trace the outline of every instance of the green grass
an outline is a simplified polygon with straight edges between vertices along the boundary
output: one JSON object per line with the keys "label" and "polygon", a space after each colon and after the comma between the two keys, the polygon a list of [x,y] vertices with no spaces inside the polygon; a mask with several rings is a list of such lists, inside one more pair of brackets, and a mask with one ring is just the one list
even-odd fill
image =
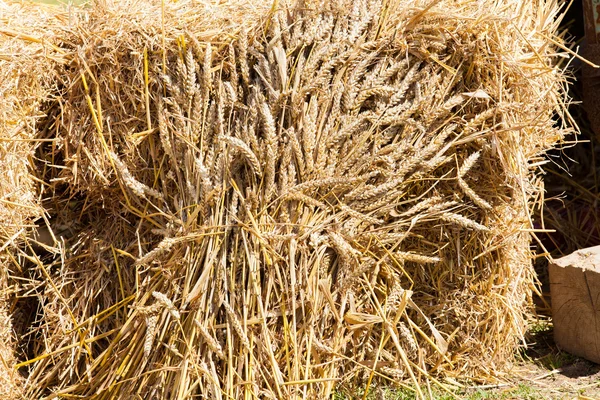
{"label": "green grass", "polygon": [[[434,391],[432,400],[452,400],[456,398],[467,400],[510,400],[514,399],[525,400],[539,400],[545,398],[541,392],[534,388],[525,384],[520,384],[517,386],[505,389],[469,390],[455,393],[456,397],[444,392]],[[376,400],[380,399],[389,400],[413,400],[417,399],[415,392],[405,389],[400,389],[384,388],[382,389],[372,388],[366,396],[366,400]],[[362,399],[365,392],[360,390],[351,394],[339,391],[332,396],[332,400],[347,400]],[[425,387],[422,392],[427,393]]]}
{"label": "green grass", "polygon": [[546,355],[537,359],[536,362],[544,368],[551,371],[573,363],[576,359],[576,357],[570,354],[565,352],[557,351]]}
{"label": "green grass", "polygon": [[490,391],[478,390],[470,394],[465,398],[469,400],[507,400],[511,399],[532,400],[536,400],[545,398],[540,392],[534,388],[525,384],[519,384],[518,386],[509,389]]}
{"label": "green grass", "polygon": [[521,348],[515,357],[517,361],[528,363],[533,363],[546,370],[551,371],[572,364],[576,359],[576,357],[557,348],[553,341],[552,334],[552,325],[547,321],[540,320],[530,325],[528,331],[530,346],[527,348]]}

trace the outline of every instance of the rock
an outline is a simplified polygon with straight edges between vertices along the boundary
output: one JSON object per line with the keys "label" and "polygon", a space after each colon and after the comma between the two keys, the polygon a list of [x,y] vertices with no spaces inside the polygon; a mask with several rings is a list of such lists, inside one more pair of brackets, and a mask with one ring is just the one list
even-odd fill
{"label": "rock", "polygon": [[578,251],[550,263],[549,270],[552,310],[554,326],[554,339],[559,348],[572,354],[600,364],[600,245]]}

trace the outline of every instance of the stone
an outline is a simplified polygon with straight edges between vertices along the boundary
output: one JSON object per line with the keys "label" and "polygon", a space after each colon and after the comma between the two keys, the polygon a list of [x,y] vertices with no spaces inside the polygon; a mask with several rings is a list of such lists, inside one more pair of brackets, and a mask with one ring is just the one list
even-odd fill
{"label": "stone", "polygon": [[596,363],[600,363],[600,246],[597,246],[577,251],[567,256],[553,261],[549,266],[549,274],[555,342],[559,348],[572,354],[589,360]]}

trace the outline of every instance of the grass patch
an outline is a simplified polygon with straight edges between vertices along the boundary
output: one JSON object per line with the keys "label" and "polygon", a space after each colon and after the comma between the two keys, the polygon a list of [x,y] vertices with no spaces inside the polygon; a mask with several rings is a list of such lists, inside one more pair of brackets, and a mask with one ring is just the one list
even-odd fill
{"label": "grass patch", "polygon": [[512,388],[506,389],[478,390],[463,397],[469,400],[507,400],[511,399],[532,400],[543,399],[545,398],[540,391],[526,384],[520,384],[517,386]]}
{"label": "grass patch", "polygon": [[566,365],[572,364],[576,359],[576,357],[568,353],[560,351],[555,351],[557,352],[552,352],[534,361],[544,368],[549,370],[553,370],[558,369]]}
{"label": "grass patch", "polygon": [[551,323],[546,320],[538,320],[528,326],[528,340],[529,344],[527,348],[522,348],[516,355],[517,360],[524,362],[530,362],[534,363],[540,367],[551,371],[573,363],[578,358],[571,354],[561,351],[555,344],[553,340],[553,328]]}
{"label": "grass patch", "polygon": [[[432,400],[452,400],[457,398],[467,400],[509,400],[513,399],[528,400],[537,400],[546,398],[540,391],[529,385],[522,384],[513,387],[500,389],[486,389],[468,390],[456,392],[455,397],[448,393],[435,390],[432,394]],[[364,398],[367,400],[415,400],[418,398],[415,392],[408,389],[381,388],[373,387],[369,391],[365,397],[363,389],[357,392],[351,393],[341,390],[334,393],[332,400],[343,400],[360,399]],[[427,394],[427,388],[422,388],[423,392]]]}

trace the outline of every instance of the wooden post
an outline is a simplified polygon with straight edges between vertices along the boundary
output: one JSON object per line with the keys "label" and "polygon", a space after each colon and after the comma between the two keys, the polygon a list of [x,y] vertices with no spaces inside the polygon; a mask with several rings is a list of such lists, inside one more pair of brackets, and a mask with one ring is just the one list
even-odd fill
{"label": "wooden post", "polygon": [[585,358],[596,363],[600,363],[600,246],[580,250],[549,264],[549,272],[555,343],[562,349],[574,355]]}

